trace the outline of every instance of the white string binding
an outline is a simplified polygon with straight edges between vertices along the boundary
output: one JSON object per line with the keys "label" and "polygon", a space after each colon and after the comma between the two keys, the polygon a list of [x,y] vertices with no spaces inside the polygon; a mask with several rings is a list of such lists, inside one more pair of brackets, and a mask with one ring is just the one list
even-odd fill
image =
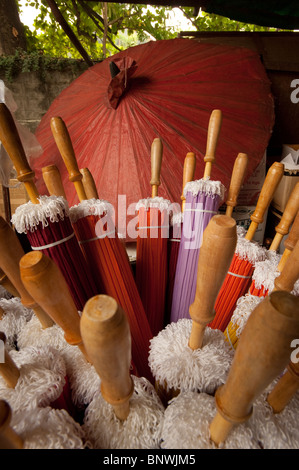
{"label": "white string binding", "polygon": [[48,249],[54,247],[63,243],[64,243],[72,238],[76,234],[73,232],[72,234],[67,237],[64,238],[55,242],[46,245],[38,246],[31,246],[32,250],[38,250],[36,251]]}

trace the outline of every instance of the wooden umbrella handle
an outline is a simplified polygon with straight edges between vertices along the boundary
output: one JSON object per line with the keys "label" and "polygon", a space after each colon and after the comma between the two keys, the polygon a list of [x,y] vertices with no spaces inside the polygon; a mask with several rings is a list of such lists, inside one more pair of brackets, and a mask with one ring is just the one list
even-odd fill
{"label": "wooden umbrella handle", "polygon": [[23,449],[24,445],[23,439],[16,433],[10,425],[11,421],[12,413],[11,407],[10,407],[9,403],[4,400],[0,400],[0,449]]}
{"label": "wooden umbrella handle", "polygon": [[87,198],[87,199],[91,199],[96,198],[94,199],[99,199],[99,197],[95,182],[93,177],[89,169],[87,168],[82,168],[84,169],[80,169],[81,175],[82,173],[83,178],[82,180],[85,191]]}
{"label": "wooden umbrella handle", "polygon": [[83,186],[82,179],[83,177],[79,170],[75,154],[70,136],[67,128],[64,122],[61,117],[52,117],[50,121],[50,125],[53,136],[59,151],[69,174],[69,180],[74,183],[75,188],[80,202],[87,199],[85,191]]}
{"label": "wooden umbrella handle", "polygon": [[231,178],[230,185],[226,202],[226,216],[232,216],[233,210],[236,205],[237,205],[237,201],[241,187],[243,183],[248,164],[248,158],[247,154],[243,153],[239,153],[235,161]]}
{"label": "wooden umbrella handle", "polygon": [[44,328],[53,326],[53,322],[34,300],[27,291],[21,279],[19,269],[19,261],[24,255],[24,251],[18,238],[12,227],[0,216],[0,266],[9,279],[19,294],[22,303],[25,307],[33,310]]}
{"label": "wooden umbrella handle", "polygon": [[299,303],[299,298],[287,292],[279,291],[273,292],[262,301],[252,312],[241,335],[225,385],[221,386],[216,392],[215,397],[217,409],[217,414],[210,424],[210,438],[217,445],[225,441],[229,433],[234,426],[249,419],[251,415],[254,401],[265,389],[284,369],[289,361],[292,350],[291,341],[299,335],[299,319],[298,315]]}
{"label": "wooden umbrella handle", "polygon": [[294,248],[291,252],[289,257],[287,259],[279,276],[275,278],[274,283],[274,290],[279,290],[291,292],[294,288],[295,283],[299,278],[299,239]]}
{"label": "wooden umbrella handle", "polygon": [[269,393],[267,397],[267,401],[272,408],[274,413],[279,413],[283,411],[299,388],[299,363],[290,362],[285,373],[283,375],[279,380],[273,390]]}
{"label": "wooden umbrella handle", "polygon": [[113,298],[105,295],[97,295],[88,300],[84,307],[80,323],[80,328],[83,341],[87,352],[101,380],[101,392],[105,400],[113,406],[116,416],[121,420],[125,420],[130,412],[129,401],[134,389],[133,382],[129,372],[131,361],[131,338],[129,326],[126,316],[124,312]]}
{"label": "wooden umbrella handle", "polygon": [[251,241],[253,238],[259,224],[263,222],[265,213],[268,208],[273,197],[276,189],[278,185],[282,178],[284,171],[284,165],[279,162],[274,162],[271,166],[268,171],[261,190],[255,210],[251,216],[251,223],[245,236],[246,239]]}
{"label": "wooden umbrella handle", "polygon": [[274,251],[278,250],[280,244],[284,236],[288,234],[291,224],[292,224],[299,209],[299,181],[293,189],[290,195],[282,215],[281,219],[279,223],[275,228],[276,234],[270,246],[269,250]]}
{"label": "wooden umbrella handle", "polygon": [[194,350],[201,347],[205,328],[207,324],[213,320],[215,313],[214,306],[217,296],[228,270],[235,251],[237,241],[236,222],[234,219],[225,215],[215,215],[211,219],[203,234],[203,238],[199,253],[198,262],[197,281],[195,299],[191,305],[189,311],[192,321],[192,327],[189,342],[189,347]]}
{"label": "wooden umbrella handle", "polygon": [[212,166],[215,160],[215,155],[221,128],[222,122],[222,114],[221,110],[216,109],[212,111],[210,116],[208,128],[206,150],[204,160],[205,164],[206,162],[203,179],[205,179],[211,176],[211,172]]}
{"label": "wooden umbrella handle", "polygon": [[160,177],[162,161],[163,151],[163,146],[162,142],[160,138],[155,138],[152,143],[151,148],[151,179],[150,183],[152,187],[152,198],[157,197],[158,193],[158,188],[161,183],[160,182]]}
{"label": "wooden umbrella handle", "polygon": [[65,198],[66,200],[66,196],[61,177],[58,167],[55,165],[49,165],[47,166],[42,168],[42,173],[43,179],[47,188],[49,195],[61,196]]}
{"label": "wooden umbrella handle", "polygon": [[278,265],[277,270],[281,272],[284,268],[286,262],[288,258],[291,254],[299,238],[299,211],[298,211],[292,225],[287,238],[284,242],[284,244],[285,250],[284,250]]}
{"label": "wooden umbrella handle", "polygon": [[80,333],[80,317],[66,282],[59,268],[55,262],[40,251],[33,251],[26,254],[21,258],[19,263],[21,279],[25,287],[35,301],[40,305],[53,321],[61,327],[65,334],[65,339],[69,344],[78,346],[87,357]]}
{"label": "wooden umbrella handle", "polygon": [[182,203],[182,212],[184,212],[185,205],[185,201],[186,199],[184,193],[184,189],[186,184],[194,179],[194,176],[196,164],[196,158],[194,153],[192,152],[188,152],[186,156],[184,161],[183,174],[183,183],[181,199]]}
{"label": "wooden umbrella handle", "polygon": [[6,337],[4,333],[0,331],[0,353],[2,348],[2,350],[4,357],[4,361],[0,360],[0,374],[4,379],[6,383],[9,388],[15,388],[16,385],[20,376],[20,372],[19,369],[11,357],[7,350],[5,346],[6,341]]}
{"label": "wooden umbrella handle", "polygon": [[39,194],[34,182],[35,174],[30,167],[15,123],[12,115],[8,108],[4,103],[0,103],[0,139],[7,153],[12,161],[17,173],[17,179],[25,184],[25,188],[32,203],[39,204],[38,198]]}
{"label": "wooden umbrella handle", "polygon": [[15,297],[20,297],[20,295],[19,293],[13,284],[8,277],[1,268],[0,271],[0,283],[9,293]]}

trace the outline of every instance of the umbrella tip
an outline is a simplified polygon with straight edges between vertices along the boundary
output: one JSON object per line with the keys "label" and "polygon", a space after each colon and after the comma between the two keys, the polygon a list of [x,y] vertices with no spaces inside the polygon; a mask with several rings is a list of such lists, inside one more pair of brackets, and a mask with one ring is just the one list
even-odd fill
{"label": "umbrella tip", "polygon": [[120,72],[120,70],[116,64],[112,61],[111,61],[109,65],[110,67],[110,71],[112,79],[113,78]]}

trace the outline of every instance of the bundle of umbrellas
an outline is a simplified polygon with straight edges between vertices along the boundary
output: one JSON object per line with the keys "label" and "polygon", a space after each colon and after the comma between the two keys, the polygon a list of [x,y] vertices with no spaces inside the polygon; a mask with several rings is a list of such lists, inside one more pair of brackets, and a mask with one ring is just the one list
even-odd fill
{"label": "bundle of umbrellas", "polygon": [[[193,232],[197,244],[189,278],[190,292],[185,292],[175,277],[171,286],[168,269],[172,266],[179,272],[186,241],[178,238],[176,254],[170,263],[169,213],[172,202],[157,195],[163,172],[163,142],[157,138],[152,142],[151,163],[151,196],[140,200],[136,206],[138,214],[137,233],[136,274],[132,269],[122,240],[114,223],[112,206],[107,200],[101,199],[89,169],[79,169],[66,124],[57,116],[51,120],[52,133],[80,203],[69,207],[58,169],[52,165],[42,168],[49,195],[39,195],[34,182],[34,175],[24,155],[21,142],[5,106],[0,108],[0,137],[16,167],[19,180],[24,182],[31,201],[18,208],[12,219],[14,227],[0,218],[0,267],[1,271],[0,328],[5,360],[0,365],[0,448],[44,448],[50,444],[51,448],[169,449],[186,448],[296,448],[297,397],[293,379],[296,369],[290,358],[290,345],[299,333],[297,293],[281,281],[280,287],[259,300],[252,310],[235,349],[221,329],[210,327],[217,315],[215,304],[243,235],[231,215],[247,167],[247,155],[239,154],[236,159],[236,168],[228,191],[226,216],[217,213],[226,191],[221,182],[210,179],[221,123],[221,112],[216,110],[211,114],[205,159],[207,168],[202,179],[194,180],[194,153],[187,153],[180,212],[174,215],[172,229],[177,225],[184,233]],[[293,268],[298,244],[291,251],[280,276],[288,274],[288,286],[299,275]],[[288,212],[277,230],[281,238],[296,217],[294,208],[291,217]],[[32,250],[25,252],[14,230],[27,234]],[[182,314],[172,318],[174,308],[180,295],[185,297],[179,310]],[[278,164],[274,187],[278,183],[281,168]],[[267,193],[267,202],[272,193],[266,187],[261,194]],[[255,217],[261,217],[258,202]]]}

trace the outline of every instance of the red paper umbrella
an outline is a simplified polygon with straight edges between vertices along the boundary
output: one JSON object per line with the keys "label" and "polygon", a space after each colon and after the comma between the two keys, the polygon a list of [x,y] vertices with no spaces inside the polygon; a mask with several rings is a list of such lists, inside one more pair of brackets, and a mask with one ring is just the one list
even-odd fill
{"label": "red paper umbrella", "polygon": [[248,290],[250,285],[255,263],[266,258],[266,250],[258,244],[252,240],[258,225],[263,221],[265,212],[271,201],[276,188],[282,178],[284,169],[284,165],[275,161],[268,171],[254,212],[251,216],[251,223],[245,236],[238,237],[237,248],[224,282],[220,290],[215,303],[215,316],[209,327],[224,331],[229,322],[235,308],[237,300],[245,294]]}
{"label": "red paper umbrella", "polygon": [[152,187],[152,197],[140,199],[135,208],[138,212],[138,233],[136,249],[136,282],[152,332],[154,336],[163,328],[164,324],[166,297],[167,279],[168,273],[167,256],[168,252],[167,248],[169,235],[169,221],[170,201],[158,196],[158,188],[160,184],[160,176],[163,150],[163,146],[160,138],[155,138],[152,144],[151,151],[151,171],[152,171],[150,183]]}
{"label": "red paper umbrella", "polygon": [[[210,115],[213,109],[221,109],[223,116],[221,140],[218,150],[218,157],[212,176],[228,187],[235,157],[240,152],[248,152],[249,160],[247,175],[249,177],[261,161],[269,140],[274,120],[274,107],[270,89],[270,83],[258,54],[250,50],[223,45],[204,44],[192,39],[175,39],[150,42],[123,51],[91,67],[66,88],[53,102],[37,128],[36,136],[44,151],[32,164],[38,180],[37,186],[41,194],[46,192],[41,176],[42,167],[52,164],[57,165],[61,173],[69,205],[79,202],[74,187],[68,183],[68,175],[63,165],[50,130],[50,119],[54,116],[61,116],[67,126],[71,137],[79,168],[89,167],[102,198],[107,200],[117,209],[118,195],[126,195],[128,205],[135,203],[147,194],[150,171],[147,161],[152,141],[157,137],[163,141],[164,150],[163,154],[164,166],[161,181],[160,196],[171,201],[179,201],[181,192],[181,178],[185,155],[189,152],[195,152],[198,171],[203,174],[207,131]],[[113,60],[121,72],[111,79],[110,64]]]}

